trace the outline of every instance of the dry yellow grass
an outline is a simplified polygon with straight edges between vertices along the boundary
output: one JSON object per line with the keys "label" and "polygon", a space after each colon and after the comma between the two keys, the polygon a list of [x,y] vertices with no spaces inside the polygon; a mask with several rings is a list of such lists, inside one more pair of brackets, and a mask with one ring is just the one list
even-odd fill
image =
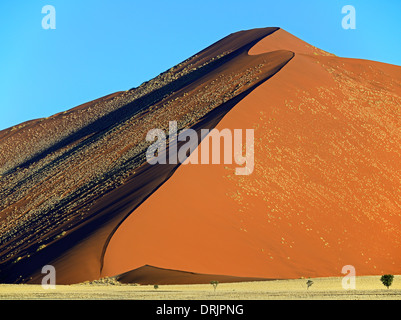
{"label": "dry yellow grass", "polygon": [[137,300],[147,299],[152,300],[246,300],[261,300],[278,299],[282,300],[301,299],[327,299],[344,300],[349,299],[368,300],[372,299],[377,300],[382,299],[401,300],[401,275],[394,277],[393,285],[388,289],[381,283],[379,276],[366,276],[356,277],[356,290],[344,290],[341,283],[342,277],[322,278],[313,279],[313,284],[307,291],[306,284],[307,279],[280,280],[268,281],[219,284],[215,293],[211,284],[191,285],[161,285],[155,290],[153,286],[135,285],[109,285],[93,284],[59,285],[54,289],[44,289],[39,285],[12,285],[4,284],[0,285],[0,299],[19,299],[60,299],[77,300],[81,299],[92,300],[132,299]]}

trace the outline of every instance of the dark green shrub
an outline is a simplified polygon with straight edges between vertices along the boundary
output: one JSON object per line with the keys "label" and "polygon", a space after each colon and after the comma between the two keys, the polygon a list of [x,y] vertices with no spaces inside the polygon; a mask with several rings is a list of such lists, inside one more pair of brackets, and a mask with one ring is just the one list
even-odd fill
{"label": "dark green shrub", "polygon": [[389,274],[385,275],[382,275],[380,279],[384,286],[385,285],[389,290],[389,288],[392,284],[394,277],[393,275]]}

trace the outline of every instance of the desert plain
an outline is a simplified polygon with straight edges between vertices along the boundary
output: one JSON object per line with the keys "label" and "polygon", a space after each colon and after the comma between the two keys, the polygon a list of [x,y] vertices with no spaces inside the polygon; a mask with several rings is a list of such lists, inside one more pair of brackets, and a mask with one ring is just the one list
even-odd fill
{"label": "desert plain", "polygon": [[312,278],[313,284],[308,290],[306,284],[307,279],[297,279],[226,283],[219,283],[215,291],[211,284],[173,285],[160,285],[156,290],[153,285],[97,283],[85,283],[69,285],[57,285],[55,289],[44,289],[41,285],[23,284],[0,284],[0,300],[7,300],[128,300],[263,300],[401,300],[401,275],[396,275],[389,290],[380,281],[380,276],[357,276],[355,289],[343,290],[341,277]]}

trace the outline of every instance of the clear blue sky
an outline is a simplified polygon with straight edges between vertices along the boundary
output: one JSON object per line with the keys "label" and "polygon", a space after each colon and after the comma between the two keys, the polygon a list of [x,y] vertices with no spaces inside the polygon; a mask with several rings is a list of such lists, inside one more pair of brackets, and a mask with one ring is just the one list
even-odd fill
{"label": "clear blue sky", "polygon": [[[130,89],[155,76],[230,33],[251,28],[274,26],[282,28],[313,45],[340,56],[366,59],[401,65],[401,0],[372,1],[368,0],[317,0],[313,1],[285,0],[250,0],[246,1],[228,0],[205,0],[201,1],[177,0],[140,1],[136,0],[0,0],[0,130],[27,120],[48,116],[116,91]],[[344,30],[340,24],[344,15],[340,11],[344,5],[353,5],[356,10],[356,30]],[[56,8],[56,30],[43,30],[41,22],[45,14],[41,13],[42,7],[48,4]]]}

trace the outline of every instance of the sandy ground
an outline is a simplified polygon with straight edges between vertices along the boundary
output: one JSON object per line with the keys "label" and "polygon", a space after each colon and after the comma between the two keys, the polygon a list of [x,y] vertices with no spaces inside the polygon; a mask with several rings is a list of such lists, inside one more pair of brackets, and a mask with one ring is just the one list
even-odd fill
{"label": "sandy ground", "polygon": [[212,286],[207,284],[197,285],[162,285],[156,290],[153,286],[135,285],[95,285],[91,284],[63,285],[56,286],[56,289],[44,289],[39,285],[0,285],[0,299],[4,300],[43,299],[93,300],[132,299],[138,300],[142,299],[153,300],[226,300],[290,300],[294,299],[301,300],[305,299],[356,300],[377,300],[382,299],[401,300],[401,276],[397,275],[389,290],[381,284],[379,276],[370,276],[356,277],[356,290],[344,290],[341,284],[342,278],[338,277],[311,279],[315,282],[307,291],[306,284],[307,279],[282,280],[219,284],[215,292]]}

